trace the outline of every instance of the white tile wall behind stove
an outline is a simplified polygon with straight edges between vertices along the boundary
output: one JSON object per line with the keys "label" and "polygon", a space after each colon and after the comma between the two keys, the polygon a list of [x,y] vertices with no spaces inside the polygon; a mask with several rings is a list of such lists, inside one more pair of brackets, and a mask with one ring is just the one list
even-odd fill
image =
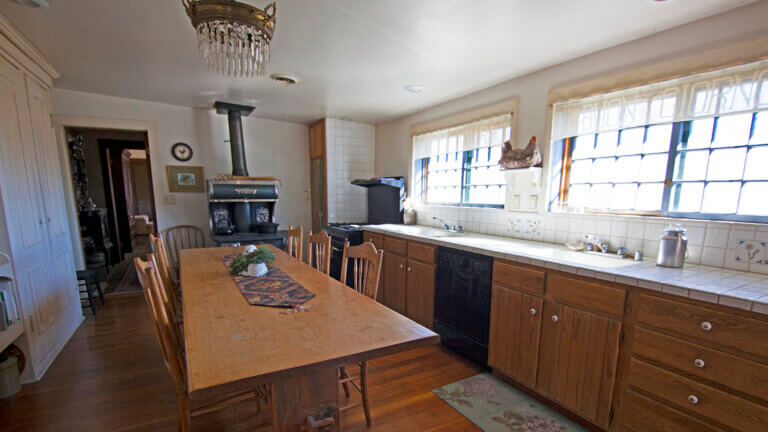
{"label": "white tile wall behind stove", "polygon": [[367,218],[367,190],[362,187],[351,185],[352,180],[362,178],[371,178],[374,174],[374,159],[375,129],[374,125],[344,120],[327,118],[326,123],[326,142],[328,205],[328,221],[332,223],[337,222],[365,222]]}

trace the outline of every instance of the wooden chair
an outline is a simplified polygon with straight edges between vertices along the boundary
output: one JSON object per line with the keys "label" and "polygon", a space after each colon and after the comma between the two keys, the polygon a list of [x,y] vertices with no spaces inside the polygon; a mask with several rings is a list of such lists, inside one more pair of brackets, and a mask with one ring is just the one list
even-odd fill
{"label": "wooden chair", "polygon": [[328,275],[330,271],[331,243],[331,239],[324,230],[314,235],[311,230],[308,235],[308,264],[314,268]]}
{"label": "wooden chair", "polygon": [[288,232],[288,236],[286,240],[285,248],[287,253],[293,257],[299,260],[303,260],[303,252],[302,248],[303,242],[303,227],[299,226],[295,228],[293,226],[289,226]]}
{"label": "wooden chair", "polygon": [[158,273],[164,287],[173,302],[173,311],[174,316],[181,317],[181,298],[180,291],[177,283],[172,276],[172,270],[168,258],[163,240],[153,234],[149,234],[150,243],[157,266],[156,270]]}
{"label": "wooden chair", "polygon": [[162,231],[165,249],[167,253],[173,279],[178,282],[179,259],[181,250],[188,249],[201,248],[205,247],[205,237],[203,231],[194,226],[188,225],[180,225],[171,227]]}
{"label": "wooden chair", "polygon": [[[345,242],[342,261],[341,276],[341,283],[346,285],[347,271],[349,260],[352,260],[353,270],[353,288],[375,301],[377,293],[384,251],[376,249],[371,241],[358,246],[349,246],[349,242]],[[343,386],[346,396],[350,397],[349,382],[361,393],[362,402],[339,407],[340,411],[363,405],[367,426],[371,426],[370,410],[368,402],[367,381],[368,366],[367,361],[357,362],[360,370],[359,377],[349,375],[344,366],[339,368],[339,381]],[[360,384],[356,383],[359,378]]]}
{"label": "wooden chair", "polygon": [[[256,389],[234,395],[224,400],[209,402],[191,408],[187,386],[187,377],[186,364],[183,344],[176,331],[163,299],[163,292],[162,281],[157,270],[157,263],[153,254],[149,254],[147,262],[135,257],[134,261],[146,302],[151,313],[165,363],[172,377],[178,401],[178,429],[182,432],[192,431],[191,423],[193,418],[203,416],[207,414],[255,402],[257,413],[261,412],[261,403],[269,404],[269,393],[265,386],[261,386]],[[248,418],[252,421],[261,420],[251,414]],[[263,422],[255,427],[259,430],[264,426]]]}

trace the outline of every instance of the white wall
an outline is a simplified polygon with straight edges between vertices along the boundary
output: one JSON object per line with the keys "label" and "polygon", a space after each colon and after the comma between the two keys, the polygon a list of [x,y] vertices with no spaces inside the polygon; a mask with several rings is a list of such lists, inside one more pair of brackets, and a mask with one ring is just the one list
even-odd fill
{"label": "white wall", "polygon": [[[410,178],[410,126],[454,115],[516,97],[520,100],[518,122],[518,143],[526,143],[531,135],[546,136],[548,96],[550,89],[636,69],[647,64],[665,61],[741,41],[746,41],[768,34],[768,0],[747,6],[553,66],[447,102],[390,122],[376,125],[375,176],[405,175]],[[514,213],[490,210],[474,210],[430,206],[421,210],[419,223],[432,224],[431,215],[445,216],[452,223],[462,224],[474,231],[554,242],[560,242],[581,237],[585,230],[591,230],[603,236],[602,240],[611,241],[611,247],[628,246],[642,250],[648,255],[655,256],[661,227],[670,221],[659,218],[604,217]],[[697,234],[691,261],[743,270],[768,272],[768,265],[750,266],[736,260],[736,241],[741,237],[768,238],[768,230],[763,231],[765,226],[699,222],[687,222]],[[548,144],[542,144],[547,167]],[[526,228],[534,222],[539,228],[534,232]],[[634,229],[628,231],[628,222],[634,222]],[[712,240],[705,239],[709,231]],[[715,65],[718,59],[711,59]]]}
{"label": "white wall", "polygon": [[356,179],[373,177],[374,169],[374,141],[375,127],[369,124],[337,119],[326,118],[326,149],[327,171],[328,205],[328,222],[335,222],[358,223],[367,221],[367,189],[359,186],[352,185],[351,181]]}
{"label": "white wall", "polygon": [[[228,143],[229,135],[226,117],[213,111],[58,89],[53,90],[53,115],[80,116],[130,120],[151,121],[157,123],[158,142],[150,144],[150,159],[159,229],[181,224],[190,224],[200,227],[207,234],[209,230],[205,193],[175,193],[175,205],[164,204],[164,196],[169,195],[166,171],[166,165],[203,165],[206,179],[212,179],[219,173],[231,173],[231,157]],[[304,125],[256,118],[244,118],[243,125],[248,173],[255,176],[274,176],[281,179],[280,196],[276,213],[282,229],[290,224],[308,227],[310,223],[309,198],[309,182],[308,127]],[[173,144],[180,141],[188,143],[195,152],[190,162],[180,163],[171,156],[170,149]]]}

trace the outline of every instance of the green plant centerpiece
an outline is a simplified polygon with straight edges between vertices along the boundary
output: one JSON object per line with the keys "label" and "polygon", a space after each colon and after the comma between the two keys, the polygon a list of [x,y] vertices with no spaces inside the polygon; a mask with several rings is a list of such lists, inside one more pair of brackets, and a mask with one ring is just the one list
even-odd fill
{"label": "green plant centerpiece", "polygon": [[230,264],[230,272],[233,274],[238,274],[246,276],[261,276],[267,272],[266,263],[273,261],[275,257],[274,253],[267,247],[255,247],[251,246],[244,252],[235,257]]}

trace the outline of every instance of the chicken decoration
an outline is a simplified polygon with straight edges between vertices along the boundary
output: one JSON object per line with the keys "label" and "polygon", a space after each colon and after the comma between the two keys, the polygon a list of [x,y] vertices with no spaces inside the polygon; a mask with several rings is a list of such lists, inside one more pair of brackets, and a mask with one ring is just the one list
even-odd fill
{"label": "chicken decoration", "polygon": [[502,151],[502,156],[498,163],[502,169],[517,169],[526,168],[538,165],[542,162],[542,158],[540,150],[536,147],[537,141],[537,136],[532,136],[527,146],[522,149],[513,149],[510,141],[505,141]]}

